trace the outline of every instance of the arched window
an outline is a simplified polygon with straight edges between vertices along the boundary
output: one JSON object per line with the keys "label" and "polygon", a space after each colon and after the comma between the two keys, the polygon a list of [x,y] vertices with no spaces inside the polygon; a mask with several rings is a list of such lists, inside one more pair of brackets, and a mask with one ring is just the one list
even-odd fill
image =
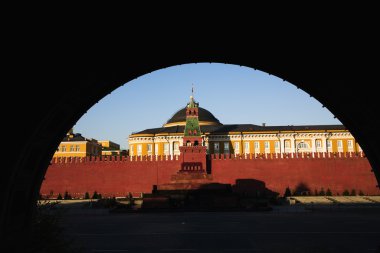
{"label": "arched window", "polygon": [[194,141],[194,146],[198,146],[199,145],[198,141]]}
{"label": "arched window", "polygon": [[305,142],[300,142],[299,144],[298,142],[297,148],[297,152],[302,152],[308,149],[309,149],[309,145]]}
{"label": "arched window", "polygon": [[189,140],[186,142],[186,146],[191,146],[191,142]]}

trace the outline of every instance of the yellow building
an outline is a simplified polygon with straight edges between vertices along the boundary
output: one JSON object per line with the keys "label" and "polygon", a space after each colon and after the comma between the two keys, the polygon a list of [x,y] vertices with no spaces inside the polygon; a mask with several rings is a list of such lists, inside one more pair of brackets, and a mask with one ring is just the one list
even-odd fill
{"label": "yellow building", "polygon": [[[209,154],[240,154],[289,153],[333,152],[361,152],[362,150],[350,132],[342,125],[326,125],[272,126],[248,124],[232,124],[224,125],[219,122],[212,113],[203,108],[199,107],[199,122],[202,134],[203,143],[207,148]],[[184,128],[186,123],[186,108],[183,108],[178,111],[160,128],[147,129],[139,132],[132,133],[128,138],[129,146],[129,153],[131,156],[180,155],[179,146],[183,145]]]}
{"label": "yellow building", "polygon": [[120,145],[111,141],[107,140],[98,141],[98,142],[102,147],[102,149],[101,154],[104,155],[127,155],[127,154],[126,150],[120,150]]}
{"label": "yellow building", "polygon": [[79,133],[73,133],[72,128],[63,139],[53,157],[77,157],[96,156],[101,155],[102,150],[102,146],[98,142],[97,140],[93,139],[89,139],[84,137]]}

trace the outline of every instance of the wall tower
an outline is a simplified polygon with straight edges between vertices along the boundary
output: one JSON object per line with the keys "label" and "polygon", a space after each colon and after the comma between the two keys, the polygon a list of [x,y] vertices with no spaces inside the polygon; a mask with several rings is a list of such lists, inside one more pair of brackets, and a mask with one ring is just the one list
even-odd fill
{"label": "wall tower", "polygon": [[190,95],[190,101],[187,105],[186,110],[186,124],[184,130],[183,146],[180,147],[181,155],[181,168],[180,172],[189,172],[206,173],[206,148],[203,144],[199,123],[198,115],[199,115],[198,109],[199,107],[199,103],[195,102],[194,97]]}

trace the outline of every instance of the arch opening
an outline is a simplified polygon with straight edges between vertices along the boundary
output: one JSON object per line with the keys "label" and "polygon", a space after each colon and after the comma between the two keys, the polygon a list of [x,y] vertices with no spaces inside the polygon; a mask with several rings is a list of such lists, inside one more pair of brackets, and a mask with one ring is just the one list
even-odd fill
{"label": "arch opening", "polygon": [[[82,115],[94,104],[101,98],[114,89],[138,75],[142,72],[146,73],[154,69],[165,67],[159,64],[152,64],[151,66],[143,68],[132,74],[125,75],[120,71],[106,78],[102,77],[98,79],[85,81],[82,86],[76,86],[80,92],[66,97],[67,100],[57,99],[49,110],[43,111],[43,119],[40,120],[38,126],[34,129],[33,134],[23,145],[22,151],[18,159],[14,159],[14,164],[10,167],[13,171],[8,179],[12,181],[7,183],[4,191],[6,198],[3,199],[4,207],[1,211],[2,225],[2,234],[6,231],[17,230],[25,225],[25,221],[30,217],[30,211],[34,201],[37,199],[39,186],[40,186],[50,160],[61,139],[78,119]],[[298,79],[296,77],[297,73],[291,71],[287,74],[281,75],[281,66],[272,72],[286,80],[296,80],[297,86],[310,93],[329,108],[347,127],[362,145],[362,147],[372,164],[378,180],[380,179],[378,175],[379,153],[375,142],[370,141],[370,137],[366,134],[374,132],[372,131],[366,132],[361,129],[361,123],[351,119],[349,115],[352,114],[334,102],[336,93],[332,92],[328,94],[321,93],[313,89],[307,78],[302,83],[302,78]],[[30,183],[21,186],[21,178],[24,171],[27,171],[26,167],[32,167],[34,171],[29,174]],[[88,94],[88,96],[83,103],[79,98],[88,91],[88,85],[94,83],[98,84]],[[250,64],[245,64],[251,67],[257,66],[254,63]],[[41,136],[45,136],[41,145]],[[22,205],[14,204],[22,201]],[[261,69],[272,69],[264,67]],[[111,69],[106,69],[105,73]],[[41,148],[36,150],[36,146]],[[362,122],[364,125],[368,122]]]}

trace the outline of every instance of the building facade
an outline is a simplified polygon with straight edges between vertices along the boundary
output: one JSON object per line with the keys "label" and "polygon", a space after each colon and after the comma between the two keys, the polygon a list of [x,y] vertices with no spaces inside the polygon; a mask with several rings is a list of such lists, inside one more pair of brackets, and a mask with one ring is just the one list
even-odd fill
{"label": "building facade", "polygon": [[[272,126],[248,124],[232,124],[224,125],[210,112],[203,108],[199,107],[199,122],[202,142],[202,146],[207,146],[207,154],[232,154],[236,155],[263,154],[272,154],[328,152],[362,152],[361,148],[349,131],[342,125],[330,125]],[[161,128],[153,128],[133,133],[128,138],[130,156],[170,156],[179,155],[180,151],[179,147],[183,146],[184,132],[186,125],[186,107],[176,112]]]}
{"label": "building facade", "polygon": [[111,141],[107,140],[102,140],[97,142],[102,146],[102,149],[101,154],[104,156],[108,156],[113,155],[111,156],[120,155],[118,156],[122,155],[124,156],[128,155],[126,150],[122,150],[120,149],[120,145]]}
{"label": "building facade", "polygon": [[70,130],[59,145],[56,152],[55,151],[54,157],[83,157],[105,155],[127,155],[126,151],[120,151],[120,145],[115,143],[108,140],[100,141],[95,140],[97,139],[91,139],[83,137],[80,133],[74,133],[72,128]]}

